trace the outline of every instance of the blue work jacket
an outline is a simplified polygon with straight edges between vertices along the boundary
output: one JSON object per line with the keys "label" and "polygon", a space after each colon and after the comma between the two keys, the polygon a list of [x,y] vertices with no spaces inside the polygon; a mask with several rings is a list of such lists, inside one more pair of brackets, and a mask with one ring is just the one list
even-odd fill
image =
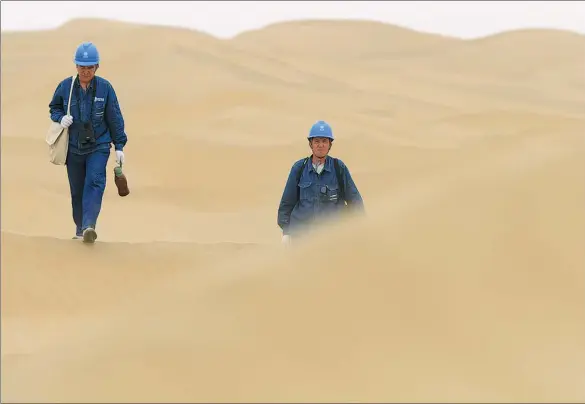
{"label": "blue work jacket", "polygon": [[[293,164],[284,189],[278,209],[277,222],[284,235],[297,235],[316,224],[318,219],[341,213],[345,208],[364,212],[363,200],[355,184],[347,167],[342,160],[337,159],[341,170],[341,177],[344,184],[345,196],[340,195],[340,188],[335,171],[333,157],[327,156],[323,169],[319,175],[313,166],[311,157],[303,166],[304,159],[299,160]],[[297,185],[297,177],[300,173],[300,177]]]}
{"label": "blue work jacket", "polygon": [[[78,76],[75,80],[71,100],[70,113],[73,118],[73,123],[69,128],[69,151],[76,154],[87,154],[99,149],[109,149],[112,142],[116,150],[122,150],[127,142],[127,136],[124,130],[124,121],[115,91],[109,81],[99,76],[94,76],[87,89],[83,89],[80,85]],[[69,77],[59,83],[49,104],[51,121],[60,122],[67,112],[69,93],[73,79]],[[80,134],[83,130],[84,123],[88,124],[91,122],[96,143],[84,144],[80,139]]]}

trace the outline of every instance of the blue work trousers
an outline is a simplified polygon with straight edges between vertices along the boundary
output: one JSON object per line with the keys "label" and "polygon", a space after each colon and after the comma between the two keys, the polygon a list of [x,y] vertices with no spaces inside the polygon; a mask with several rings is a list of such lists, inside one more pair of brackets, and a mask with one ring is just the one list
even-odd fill
{"label": "blue work trousers", "polygon": [[76,227],[76,235],[81,236],[83,231],[89,227],[96,228],[98,217],[101,209],[102,201],[106,185],[106,168],[110,153],[109,149],[99,149],[90,153],[81,155],[69,152],[67,158],[66,164],[70,187],[73,217]]}

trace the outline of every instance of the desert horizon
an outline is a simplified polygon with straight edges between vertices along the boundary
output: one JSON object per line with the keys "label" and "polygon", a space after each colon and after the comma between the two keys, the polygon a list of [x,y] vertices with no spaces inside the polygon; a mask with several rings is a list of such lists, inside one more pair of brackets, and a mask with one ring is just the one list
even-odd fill
{"label": "desert horizon", "polygon": [[[224,39],[190,29],[78,18],[50,31],[2,32],[2,253],[1,258],[2,400],[12,402],[167,402],[171,401],[292,402],[448,402],[579,402],[585,400],[585,250],[585,35],[565,30],[520,29],[468,40],[376,22],[323,20],[280,22]],[[74,74],[73,51],[84,40],[96,44],[102,57],[97,75],[113,83],[124,117],[128,139],[124,169],[132,193],[120,199],[113,181],[114,156],[112,151],[96,244],[88,246],[75,239],[66,169],[49,163],[44,137],[50,120],[48,104],[59,81]],[[284,248],[276,221],[277,208],[292,163],[310,154],[306,138],[312,124],[320,119],[331,124],[335,138],[330,154],[345,161],[365,202],[366,216],[333,222],[290,248]]]}

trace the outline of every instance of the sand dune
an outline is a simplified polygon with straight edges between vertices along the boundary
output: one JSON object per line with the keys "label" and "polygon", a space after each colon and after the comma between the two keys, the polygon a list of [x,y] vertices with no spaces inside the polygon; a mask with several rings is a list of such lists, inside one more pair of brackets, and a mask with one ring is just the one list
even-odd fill
{"label": "sand dune", "polygon": [[236,36],[232,41],[238,46],[263,52],[283,58],[310,59],[314,57],[339,63],[346,60],[355,63],[357,59],[381,58],[386,59],[415,55],[434,49],[444,49],[462,41],[455,38],[424,33],[400,27],[377,22],[356,20],[351,21],[310,20],[312,21],[293,21],[273,24],[258,30],[247,31]]}
{"label": "sand dune", "polygon": [[[585,400],[585,209],[584,36],[565,32],[538,30],[506,33],[470,41],[424,34],[382,24],[319,21],[278,24],[225,41],[194,31],[83,19],[48,32],[2,34],[2,400],[11,402],[326,401],[388,401],[579,402]],[[58,81],[74,71],[70,58],[78,41],[95,40],[104,58],[99,73],[113,82],[128,124],[127,171],[132,194],[119,199],[110,174],[96,244],[89,247],[70,239],[73,229],[65,170],[48,164],[43,138],[48,122],[47,105]],[[366,202],[367,216],[331,224],[291,249],[282,249],[276,221],[277,204],[292,161],[308,154],[305,135],[317,118],[331,122],[338,140],[331,153],[347,162]]]}

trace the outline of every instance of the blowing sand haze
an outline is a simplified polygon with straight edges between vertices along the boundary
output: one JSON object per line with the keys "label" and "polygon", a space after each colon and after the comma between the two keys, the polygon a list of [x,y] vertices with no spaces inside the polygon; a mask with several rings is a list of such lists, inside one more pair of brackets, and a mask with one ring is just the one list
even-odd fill
{"label": "blowing sand haze", "polygon": [[[2,34],[2,381],[2,401],[11,402],[320,402],[583,402],[585,398],[585,153],[585,37],[571,32],[544,30],[515,31],[468,41],[419,33],[377,23],[316,21],[278,24],[225,40],[186,30],[79,19],[52,31]],[[113,182],[114,158],[110,158],[97,244],[87,246],[73,239],[70,194],[65,167],[50,165],[43,137],[48,124],[48,104],[58,82],[74,72],[72,53],[86,39],[100,47],[100,75],[115,84],[128,134],[124,172],[131,181],[132,194],[121,199]],[[336,135],[331,154],[347,163],[365,202],[367,215],[328,224],[290,249],[282,248],[276,212],[292,163],[309,154],[306,136],[317,119],[330,123]]]}

